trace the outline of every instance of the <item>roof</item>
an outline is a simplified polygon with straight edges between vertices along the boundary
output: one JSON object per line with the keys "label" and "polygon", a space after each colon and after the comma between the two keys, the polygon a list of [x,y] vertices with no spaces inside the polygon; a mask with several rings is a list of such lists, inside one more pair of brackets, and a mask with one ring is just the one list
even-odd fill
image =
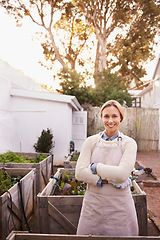
{"label": "roof", "polygon": [[153,82],[149,85],[138,94],[137,96],[141,96],[146,93],[153,89]]}
{"label": "roof", "polygon": [[10,95],[12,96],[28,98],[43,100],[59,102],[62,102],[70,104],[76,111],[80,111],[84,109],[82,107],[79,103],[76,97],[74,96],[68,95],[64,95],[56,93],[45,92],[31,91],[23,89],[10,88]]}
{"label": "roof", "polygon": [[[155,79],[158,72],[160,72],[160,55],[159,53],[159,57],[158,57],[156,65],[152,79],[154,80],[158,80],[156,79]],[[159,75],[159,77],[160,77],[160,76]]]}
{"label": "roof", "polygon": [[5,81],[9,83],[10,91],[10,95],[13,96],[29,98],[35,99],[39,99],[51,101],[62,102],[70,104],[74,110],[79,111],[83,109],[82,107],[75,96],[65,95],[64,95],[57,93],[51,93],[46,90],[37,83],[32,79],[26,76],[20,71],[16,69],[11,66],[6,62],[0,59],[0,79],[4,79]]}

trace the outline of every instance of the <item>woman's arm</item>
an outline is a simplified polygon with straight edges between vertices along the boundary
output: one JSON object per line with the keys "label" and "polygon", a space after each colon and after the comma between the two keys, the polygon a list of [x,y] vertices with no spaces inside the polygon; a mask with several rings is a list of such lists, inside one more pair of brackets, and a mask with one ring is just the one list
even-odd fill
{"label": "woman's arm", "polygon": [[96,185],[100,177],[96,174],[93,174],[90,168],[88,168],[88,167],[90,163],[91,154],[94,146],[98,138],[98,135],[94,135],[86,139],[82,147],[82,149],[79,157],[77,161],[75,172],[75,176],[77,180],[87,182],[85,183]]}
{"label": "woman's arm", "polygon": [[102,179],[106,179],[109,181],[111,181],[117,183],[122,183],[126,181],[129,178],[132,171],[134,167],[136,160],[137,149],[137,145],[135,141],[131,138],[126,136],[123,143],[122,142],[123,150],[123,154],[119,165],[117,166],[106,165],[101,163],[98,163],[97,166],[97,173]]}

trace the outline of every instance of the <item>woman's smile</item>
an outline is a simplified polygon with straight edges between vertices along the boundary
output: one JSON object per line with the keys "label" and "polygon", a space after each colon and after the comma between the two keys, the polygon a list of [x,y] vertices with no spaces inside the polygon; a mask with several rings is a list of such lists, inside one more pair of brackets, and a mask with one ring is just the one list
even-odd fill
{"label": "woman's smile", "polygon": [[105,128],[106,133],[108,137],[111,137],[118,132],[119,128],[119,126],[121,119],[120,113],[118,109],[114,106],[108,106],[110,107],[105,107],[102,113],[102,116],[103,124]]}

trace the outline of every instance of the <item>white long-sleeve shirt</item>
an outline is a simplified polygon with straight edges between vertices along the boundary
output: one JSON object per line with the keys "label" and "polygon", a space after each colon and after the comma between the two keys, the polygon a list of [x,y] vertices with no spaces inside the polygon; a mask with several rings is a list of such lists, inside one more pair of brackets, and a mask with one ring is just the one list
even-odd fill
{"label": "white long-sleeve shirt", "polygon": [[107,165],[100,163],[98,163],[97,168],[97,174],[93,174],[91,170],[88,167],[91,162],[90,161],[91,156],[92,152],[93,149],[98,140],[102,141],[104,145],[105,144],[112,144],[118,141],[115,138],[112,142],[105,141],[102,139],[100,134],[98,134],[88,137],[83,144],[81,152],[76,165],[75,176],[79,181],[83,181],[90,184],[96,185],[100,177],[103,179],[117,183],[122,183],[126,181],[130,176],[131,173],[134,168],[134,167],[136,160],[137,149],[137,145],[134,139],[125,135],[122,133],[120,133],[122,138],[122,150],[123,152],[121,160],[118,166]]}

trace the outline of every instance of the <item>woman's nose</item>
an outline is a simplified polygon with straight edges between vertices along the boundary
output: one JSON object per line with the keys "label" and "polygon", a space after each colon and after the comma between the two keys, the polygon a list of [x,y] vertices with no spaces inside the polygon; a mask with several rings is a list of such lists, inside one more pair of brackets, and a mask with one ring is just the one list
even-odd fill
{"label": "woman's nose", "polygon": [[113,119],[111,118],[110,117],[108,121],[110,122],[113,122]]}

